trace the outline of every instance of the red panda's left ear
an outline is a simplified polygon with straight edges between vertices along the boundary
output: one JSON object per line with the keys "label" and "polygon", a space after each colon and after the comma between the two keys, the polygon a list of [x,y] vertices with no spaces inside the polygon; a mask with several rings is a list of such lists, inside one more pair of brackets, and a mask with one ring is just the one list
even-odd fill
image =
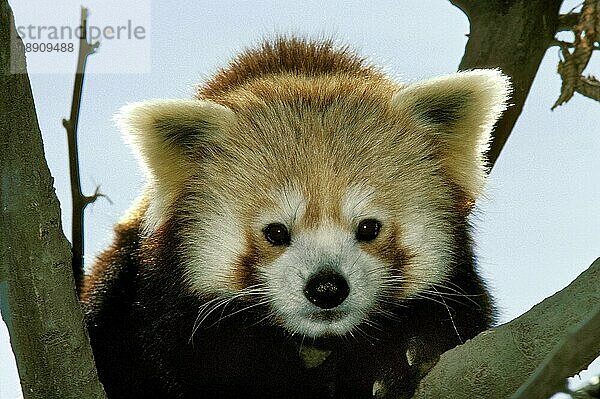
{"label": "red panda's left ear", "polygon": [[213,102],[194,99],[175,99],[171,100],[155,100],[129,104],[121,108],[114,118],[126,141],[133,147],[146,174],[148,188],[151,193],[148,219],[148,224],[157,227],[168,213],[173,202],[194,169],[194,162],[202,158],[203,153],[217,142],[224,132],[235,120],[235,114],[230,109]]}
{"label": "red panda's left ear", "polygon": [[481,69],[461,72],[408,85],[397,92],[392,99],[393,106],[400,111],[414,116],[430,135],[436,151],[436,155],[445,171],[464,191],[470,198],[475,199],[481,194],[485,182],[486,170],[484,155],[488,147],[491,131],[495,123],[506,107],[510,92],[510,82],[507,76],[496,70]]}

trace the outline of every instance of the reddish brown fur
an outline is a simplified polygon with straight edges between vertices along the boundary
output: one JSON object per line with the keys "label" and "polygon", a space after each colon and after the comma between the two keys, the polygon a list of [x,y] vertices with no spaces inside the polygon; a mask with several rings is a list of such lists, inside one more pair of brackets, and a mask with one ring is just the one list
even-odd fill
{"label": "reddish brown fur", "polygon": [[86,275],[83,285],[81,289],[80,298],[83,303],[88,303],[94,290],[98,290],[106,279],[106,275],[111,272],[110,268],[113,261],[124,253],[129,251],[140,242],[138,235],[143,216],[148,206],[148,201],[144,199],[123,219],[114,227],[115,240],[110,247],[103,251],[97,258],[91,274]]}
{"label": "reddish brown fur", "polygon": [[[466,216],[473,204],[467,191],[454,182],[446,164],[433,160],[436,141],[427,135],[431,131],[415,115],[411,101],[399,108],[390,101],[402,86],[345,48],[336,48],[332,41],[311,42],[295,38],[281,38],[245,52],[198,89],[197,98],[221,104],[231,110],[212,110],[204,123],[216,141],[204,151],[205,142],[197,143],[184,159],[177,151],[164,151],[182,144],[188,151],[191,142],[176,143],[176,139],[194,139],[196,135],[171,130],[190,126],[185,116],[194,106],[172,111],[185,124],[163,125],[126,119],[137,128],[137,146],[147,146],[145,156],[154,158],[151,166],[166,169],[150,196],[163,189],[168,191],[159,221],[147,232],[139,228],[148,204],[142,204],[116,227],[116,241],[99,259],[87,281],[82,298],[101,379],[110,397],[144,398],[173,397],[188,398],[269,397],[320,398],[330,394],[346,398],[370,397],[375,380],[387,383],[392,395],[411,390],[417,379],[406,363],[407,344],[416,336],[425,340],[423,356],[426,363],[451,347],[490,326],[491,306],[484,286],[475,271]],[[432,204],[453,227],[451,247],[449,289],[439,289],[452,294],[457,286],[470,300],[445,303],[415,298],[400,307],[384,304],[386,312],[376,319],[375,339],[318,341],[333,353],[316,369],[308,369],[297,353],[303,342],[288,338],[277,313],[265,320],[266,308],[254,307],[223,317],[223,312],[206,313],[218,328],[198,328],[199,312],[224,288],[236,291],[257,283],[257,270],[272,263],[286,248],[269,245],[255,225],[258,210],[273,208],[272,189],[293,185],[306,201],[306,211],[292,229],[309,230],[330,221],[351,232],[353,228],[340,210],[343,194],[356,181],[378,189],[377,206],[396,216],[420,211],[412,204]],[[188,255],[206,242],[197,230],[211,217],[212,208],[234,215],[243,227],[223,239],[227,243],[245,242],[243,249],[232,254],[233,268],[215,262],[214,274],[223,273],[226,287],[215,287],[215,293],[203,291],[213,287],[201,280],[195,286]],[[433,262],[418,263],[418,253],[402,241],[408,227],[387,219],[378,239],[361,245],[363,250],[391,267],[392,280],[386,287],[393,295],[404,290],[399,280],[410,277],[413,264],[427,271]],[[215,197],[229,205],[223,209],[209,202]]]}
{"label": "reddish brown fur", "polygon": [[210,80],[198,89],[197,97],[201,99],[208,99],[218,102],[222,94],[249,81],[280,73],[292,73],[307,76],[317,76],[330,73],[340,74],[345,73],[365,77],[384,77],[374,66],[366,64],[364,59],[351,52],[346,48],[336,48],[332,40],[328,40],[320,42],[311,42],[298,38],[284,38],[280,37],[272,42],[263,42],[260,47],[247,50],[232,61],[228,68],[222,69]]}
{"label": "reddish brown fur", "polygon": [[245,232],[246,251],[241,255],[232,268],[234,272],[232,277],[233,285],[237,289],[243,289],[258,283],[256,269],[258,264],[269,264],[285,251],[285,247],[277,246],[273,246],[260,237],[256,237],[252,230],[249,226]]}

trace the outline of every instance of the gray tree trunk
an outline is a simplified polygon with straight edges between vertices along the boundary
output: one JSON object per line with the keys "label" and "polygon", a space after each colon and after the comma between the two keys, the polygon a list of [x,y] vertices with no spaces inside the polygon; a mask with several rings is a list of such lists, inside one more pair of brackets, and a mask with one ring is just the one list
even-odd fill
{"label": "gray tree trunk", "polygon": [[450,0],[450,2],[460,8],[469,18],[470,32],[464,55],[459,66],[459,70],[478,68],[499,68],[511,78],[514,90],[509,102],[511,106],[506,110],[496,125],[488,155],[489,165],[493,166],[509,136],[521,112],[540,64],[548,48],[555,36],[558,26],[559,10],[563,0]]}
{"label": "gray tree trunk", "polygon": [[29,80],[27,74],[11,74],[11,65],[25,65],[23,44],[20,39],[11,41],[11,31],[14,27],[13,14],[6,0],[0,0],[0,240],[0,297],[2,301],[2,315],[8,324],[12,348],[16,359],[24,397],[28,399],[74,398],[105,398],[95,367],[87,333],[75,289],[71,268],[71,249],[62,231],[59,204],[53,188],[53,181],[46,163]]}

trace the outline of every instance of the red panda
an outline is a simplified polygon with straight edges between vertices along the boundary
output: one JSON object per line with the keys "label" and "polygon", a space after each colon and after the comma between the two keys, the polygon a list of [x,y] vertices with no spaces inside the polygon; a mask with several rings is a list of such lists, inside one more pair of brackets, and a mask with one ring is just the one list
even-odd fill
{"label": "red panda", "polygon": [[99,374],[109,398],[330,398],[409,397],[421,376],[442,353],[491,326],[494,315],[492,301],[475,265],[468,215],[482,190],[486,173],[484,156],[492,127],[504,109],[509,91],[509,80],[497,70],[472,70],[405,85],[397,82],[355,54],[330,42],[281,37],[241,54],[198,89],[196,98],[185,100],[156,100],[124,106],[115,120],[137,154],[147,177],[147,188],[127,216],[116,226],[114,243],[100,255],[87,279],[81,296]]}

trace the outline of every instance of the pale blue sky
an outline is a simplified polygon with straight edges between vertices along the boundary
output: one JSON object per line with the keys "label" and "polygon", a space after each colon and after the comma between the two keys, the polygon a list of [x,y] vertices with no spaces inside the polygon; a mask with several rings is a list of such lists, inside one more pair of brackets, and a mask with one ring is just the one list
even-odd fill
{"label": "pale blue sky", "polygon": [[[120,1],[108,7],[105,0],[84,1],[92,10],[91,21],[110,21],[110,11],[139,22],[147,28],[149,39],[120,53],[110,47],[124,44],[106,42],[88,62],[96,72],[87,76],[80,119],[80,149],[82,182],[86,193],[92,193],[97,184],[112,199],[113,205],[101,200],[86,211],[86,253],[89,262],[110,240],[112,226],[142,188],[142,176],[130,151],[122,142],[111,121],[112,114],[124,103],[152,98],[192,96],[194,84],[199,83],[241,49],[275,33],[292,33],[311,36],[332,35],[343,43],[349,44],[402,80],[411,81],[455,71],[463,53],[468,25],[466,17],[446,0],[374,1],[215,1],[145,2]],[[480,202],[475,219],[477,250],[482,271],[492,286],[501,311],[501,322],[508,321],[566,285],[600,255],[600,104],[576,95],[572,101],[552,112],[550,108],[559,93],[560,81],[555,72],[559,51],[550,48],[542,64],[523,112],[489,180],[487,200]],[[40,73],[51,65],[40,59],[29,59],[35,73],[30,76],[47,156],[63,211],[63,226],[70,226],[70,200],[66,136],[60,120],[69,114],[73,80],[74,58],[58,54],[61,59],[56,68],[70,73]],[[19,2],[12,0],[17,25],[72,23],[79,18],[78,2],[59,0],[51,3],[41,0]],[[4,325],[0,323],[0,399],[15,399],[19,391]],[[600,74],[600,55],[587,68]],[[578,1],[567,1],[564,10],[574,6]],[[120,73],[124,69],[134,73]]]}

